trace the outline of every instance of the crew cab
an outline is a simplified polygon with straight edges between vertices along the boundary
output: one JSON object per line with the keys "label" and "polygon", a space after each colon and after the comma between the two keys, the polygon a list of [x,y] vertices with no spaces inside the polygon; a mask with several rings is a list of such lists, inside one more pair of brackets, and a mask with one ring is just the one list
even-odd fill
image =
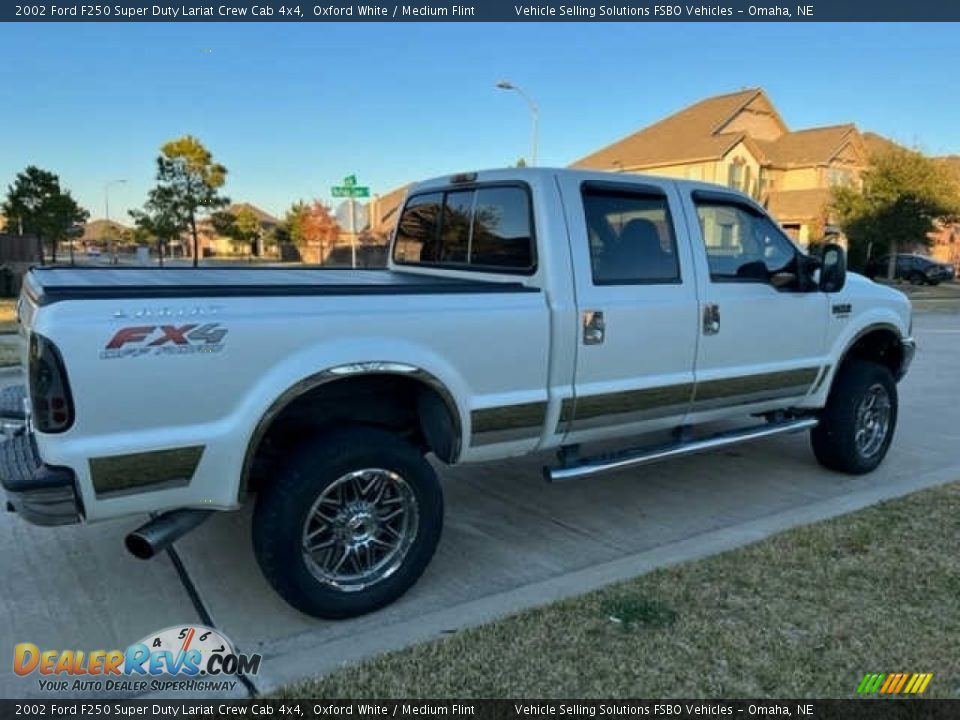
{"label": "crew cab", "polygon": [[[0,448],[0,476],[11,506],[28,521],[49,525],[153,514],[125,539],[131,553],[149,558],[214,513],[254,503],[252,541],[259,566],[278,593],[301,612],[332,619],[368,612],[396,599],[418,579],[435,551],[444,518],[441,488],[427,454],[448,465],[517,457],[553,448],[558,460],[543,471],[550,482],[578,478],[781,433],[809,431],[814,455],[827,469],[858,474],[876,469],[889,449],[897,421],[897,385],[914,357],[909,301],[899,292],[846,271],[843,248],[829,244],[820,258],[805,255],[753,199],[721,186],[653,177],[553,169],[506,169],[438,177],[413,186],[401,207],[386,270],[286,268],[239,269],[35,268],[26,277],[19,308],[28,377],[26,429]],[[623,451],[590,456],[591,443],[615,440]]]}

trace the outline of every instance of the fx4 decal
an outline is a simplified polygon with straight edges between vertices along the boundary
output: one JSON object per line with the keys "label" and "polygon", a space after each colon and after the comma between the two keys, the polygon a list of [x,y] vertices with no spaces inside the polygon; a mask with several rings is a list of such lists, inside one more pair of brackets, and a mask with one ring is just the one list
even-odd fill
{"label": "fx4 decal", "polygon": [[218,323],[203,324],[127,326],[119,329],[106,344],[100,355],[101,359],[108,359],[126,357],[137,357],[150,354],[155,355],[209,353],[220,352],[224,346],[223,340],[229,331]]}

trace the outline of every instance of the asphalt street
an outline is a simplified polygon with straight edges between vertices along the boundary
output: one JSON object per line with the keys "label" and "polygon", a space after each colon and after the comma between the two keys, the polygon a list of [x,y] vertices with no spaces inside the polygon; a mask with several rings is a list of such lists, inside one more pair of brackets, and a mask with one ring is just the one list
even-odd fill
{"label": "asphalt street", "polygon": [[[870,476],[850,477],[826,471],[815,464],[805,434],[779,437],[708,454],[563,484],[547,485],[539,472],[551,456],[441,470],[446,500],[446,526],[436,558],[421,581],[402,600],[376,614],[343,622],[318,621],[290,609],[271,591],[257,569],[250,545],[249,511],[219,515],[177,543],[177,552],[206,612],[241,651],[263,653],[262,671],[251,680],[259,691],[381,652],[459,629],[665,565],[729,549],[786,528],[851,511],[880,500],[960,478],[960,314],[926,313],[916,316],[915,331],[920,347],[912,371],[900,386],[901,406],[897,436],[886,462]],[[0,603],[0,697],[42,697],[36,679],[13,675],[11,657],[14,643],[30,641],[44,648],[121,649],[152,632],[171,625],[200,621],[198,610],[167,555],[145,562],[126,555],[121,539],[144,520],[142,516],[95,525],[48,529],[32,527],[11,514],[0,514],[0,555],[3,559]],[[8,375],[0,384],[19,381]]]}

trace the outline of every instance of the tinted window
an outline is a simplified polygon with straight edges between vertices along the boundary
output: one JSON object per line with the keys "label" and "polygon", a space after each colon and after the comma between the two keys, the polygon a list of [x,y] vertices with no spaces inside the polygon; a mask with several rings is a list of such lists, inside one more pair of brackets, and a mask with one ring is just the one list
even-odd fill
{"label": "tinted window", "polygon": [[775,224],[768,218],[736,205],[698,203],[697,210],[712,280],[719,281],[767,282],[773,274],[786,271],[795,263],[797,250]]}
{"label": "tinted window", "polygon": [[470,263],[480,265],[524,269],[532,266],[531,250],[533,241],[530,225],[530,211],[526,191],[513,187],[479,189],[477,192]]}
{"label": "tinted window", "polygon": [[668,283],[681,281],[675,238],[666,198],[662,196],[592,188],[583,191],[583,197],[594,284]]}
{"label": "tinted window", "polygon": [[422,263],[478,270],[488,269],[532,272],[534,265],[534,242],[528,193],[522,187],[504,186],[450,191],[411,197],[404,209],[398,227],[394,256],[395,262],[410,264]]}
{"label": "tinted window", "polygon": [[466,263],[468,258],[474,191],[448,192],[445,197],[441,228],[441,248],[439,260],[442,263]]}
{"label": "tinted window", "polygon": [[399,262],[436,262],[439,258],[439,224],[443,197],[439,192],[410,198],[399,221],[394,251],[394,259]]}

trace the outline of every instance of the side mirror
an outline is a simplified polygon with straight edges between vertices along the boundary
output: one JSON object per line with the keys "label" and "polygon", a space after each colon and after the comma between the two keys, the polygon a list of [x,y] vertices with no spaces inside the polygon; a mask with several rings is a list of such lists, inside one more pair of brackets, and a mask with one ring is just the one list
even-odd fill
{"label": "side mirror", "polygon": [[833,243],[824,245],[822,252],[819,285],[819,289],[824,292],[831,293],[839,292],[844,287],[846,278],[846,255],[842,246]]}

